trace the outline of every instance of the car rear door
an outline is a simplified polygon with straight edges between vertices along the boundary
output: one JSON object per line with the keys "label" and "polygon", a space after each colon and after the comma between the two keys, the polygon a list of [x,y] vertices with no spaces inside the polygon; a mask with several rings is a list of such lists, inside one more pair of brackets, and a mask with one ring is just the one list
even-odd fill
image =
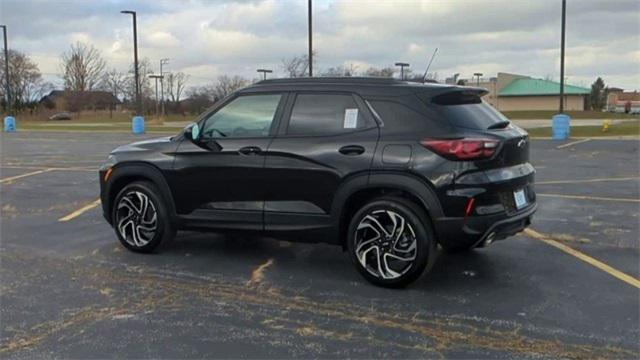
{"label": "car rear door", "polygon": [[291,95],[277,135],[271,143],[266,157],[264,182],[268,185],[265,200],[265,230],[312,231],[305,233],[305,238],[312,237],[313,230],[321,231],[331,227],[331,206],[337,190],[347,179],[362,175],[366,181],[379,135],[377,125],[361,98],[353,94],[341,92],[299,92]]}

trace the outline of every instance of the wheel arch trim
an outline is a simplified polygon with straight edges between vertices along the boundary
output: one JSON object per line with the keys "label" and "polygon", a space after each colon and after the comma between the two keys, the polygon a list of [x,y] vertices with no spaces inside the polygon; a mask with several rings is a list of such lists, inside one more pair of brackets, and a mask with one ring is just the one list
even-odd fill
{"label": "wheel arch trim", "polygon": [[336,194],[332,207],[332,212],[337,236],[343,244],[343,236],[340,232],[348,219],[344,219],[346,208],[349,201],[358,193],[362,191],[380,189],[392,189],[406,192],[417,198],[432,222],[442,217],[444,213],[441,206],[433,186],[411,174],[396,172],[385,172],[383,173],[372,173],[360,175],[350,179],[342,185]]}
{"label": "wheel arch trim", "polygon": [[119,183],[121,179],[132,178],[140,178],[145,179],[155,184],[160,191],[160,195],[167,203],[171,219],[176,219],[175,205],[173,197],[168,184],[160,169],[150,163],[137,161],[131,162],[120,163],[113,166],[113,171],[110,179],[105,185],[105,189],[102,200],[104,214],[111,223],[111,212],[114,199],[117,194],[118,188],[113,189],[113,185]]}

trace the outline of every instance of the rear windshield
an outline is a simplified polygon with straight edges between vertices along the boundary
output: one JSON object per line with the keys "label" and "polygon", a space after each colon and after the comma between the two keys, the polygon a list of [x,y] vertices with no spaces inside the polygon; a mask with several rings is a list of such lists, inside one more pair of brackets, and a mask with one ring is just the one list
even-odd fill
{"label": "rear windshield", "polygon": [[479,93],[472,94],[467,92],[453,92],[437,96],[429,100],[430,106],[444,118],[448,119],[453,126],[477,130],[478,129],[484,130],[497,123],[509,121],[507,118],[489,104],[482,100]]}

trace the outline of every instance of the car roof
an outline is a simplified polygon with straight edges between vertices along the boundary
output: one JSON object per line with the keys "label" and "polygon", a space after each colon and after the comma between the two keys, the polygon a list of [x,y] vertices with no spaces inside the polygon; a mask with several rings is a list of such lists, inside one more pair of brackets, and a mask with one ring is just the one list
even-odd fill
{"label": "car roof", "polygon": [[421,83],[388,78],[364,77],[305,77],[301,78],[283,78],[264,80],[258,82],[239,91],[241,93],[250,93],[276,91],[346,91],[358,93],[362,95],[369,95],[374,96],[378,95],[399,96],[419,92],[437,94],[457,89],[463,90],[480,91],[487,91],[481,88],[467,87],[455,85],[432,83]]}

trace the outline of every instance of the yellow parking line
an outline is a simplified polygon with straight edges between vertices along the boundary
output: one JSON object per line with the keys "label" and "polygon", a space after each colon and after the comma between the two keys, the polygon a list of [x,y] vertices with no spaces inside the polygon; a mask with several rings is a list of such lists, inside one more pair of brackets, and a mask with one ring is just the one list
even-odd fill
{"label": "yellow parking line", "polygon": [[541,193],[537,193],[537,196],[546,197],[552,197],[572,199],[587,200],[609,201],[628,202],[640,203],[640,199],[622,198],[601,197],[585,196],[575,195],[557,194]]}
{"label": "yellow parking line", "polygon": [[48,169],[34,171],[32,172],[11,177],[0,179],[0,183],[11,182],[11,181],[26,177],[43,173],[53,171],[51,170],[55,170],[51,168],[46,168]]}
{"label": "yellow parking line", "polygon": [[98,199],[93,202],[82,207],[63,217],[58,220],[60,222],[66,222],[75,218],[81,215],[87,211],[92,209],[100,205],[101,201]]}
{"label": "yellow parking line", "polygon": [[557,145],[557,149],[559,149],[567,147],[578,144],[583,143],[589,141],[591,141],[591,138],[588,138],[584,139],[575,141],[565,144],[558,146]]}
{"label": "yellow parking line", "polygon": [[640,177],[623,177],[619,178],[599,178],[593,179],[571,180],[563,180],[549,181],[535,182],[535,185],[560,184],[564,184],[585,183],[604,182],[614,181],[623,181],[640,180]]}
{"label": "yellow parking line", "polygon": [[591,265],[635,287],[640,289],[640,279],[634,277],[618,270],[608,265],[585,254],[550,238],[549,237],[530,228],[523,230],[527,235],[538,240],[540,240]]}

